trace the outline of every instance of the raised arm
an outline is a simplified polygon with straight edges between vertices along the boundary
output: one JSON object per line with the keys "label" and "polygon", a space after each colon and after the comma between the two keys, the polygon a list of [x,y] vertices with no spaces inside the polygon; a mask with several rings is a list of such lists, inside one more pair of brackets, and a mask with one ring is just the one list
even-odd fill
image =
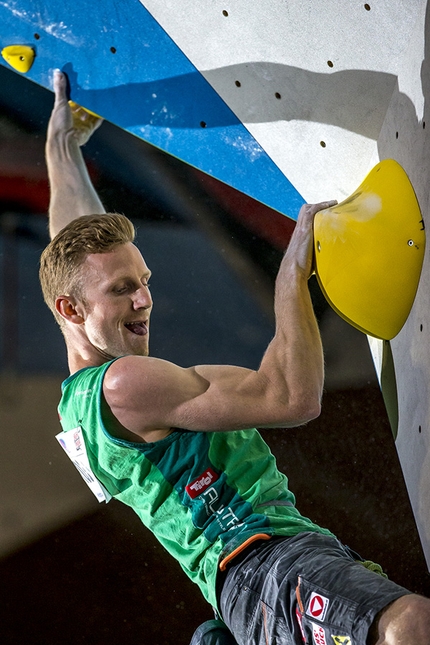
{"label": "raised arm", "polygon": [[103,120],[92,115],[78,106],[71,108],[67,99],[67,81],[64,74],[57,69],[54,73],[54,83],[55,101],[53,110],[49,121],[46,146],[46,157],[51,196],[49,210],[49,228],[51,239],[68,223],[79,216],[93,214],[101,214],[106,212],[91,182],[82,154],[80,147],[86,143],[92,134]]}
{"label": "raised arm", "polygon": [[231,430],[250,427],[287,427],[301,424],[319,415],[324,376],[322,346],[307,284],[311,269],[313,246],[313,222],[315,213],[337,202],[325,202],[320,204],[302,206],[294,233],[280,267],[275,295],[276,333],[265,353],[259,369],[255,371],[239,367],[211,365],[184,369],[170,363],[146,357],[128,356],[114,363],[107,372],[104,385],[105,398],[114,415],[123,427],[144,439],[158,437],[152,431],[159,430],[159,438],[170,428],[179,427],[194,430]]}

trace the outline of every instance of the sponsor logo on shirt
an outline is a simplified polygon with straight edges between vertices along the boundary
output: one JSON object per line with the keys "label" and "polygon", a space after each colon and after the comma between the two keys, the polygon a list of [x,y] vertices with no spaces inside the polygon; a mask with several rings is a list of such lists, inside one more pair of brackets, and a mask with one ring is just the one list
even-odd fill
{"label": "sponsor logo on shirt", "polygon": [[332,639],[333,639],[335,645],[352,645],[351,637],[347,636],[332,635]]}
{"label": "sponsor logo on shirt", "polygon": [[312,592],[311,596],[306,612],[306,614],[321,621],[324,620],[329,603],[329,599],[319,594]]}
{"label": "sponsor logo on shirt", "polygon": [[218,479],[218,475],[210,468],[209,468],[196,479],[185,487],[186,490],[190,497],[193,499],[200,495],[210,486]]}
{"label": "sponsor logo on shirt", "polygon": [[91,396],[93,389],[94,388],[89,388],[87,389],[81,390],[77,390],[74,394],[74,396],[79,397],[77,396],[82,396],[85,398],[87,398]]}
{"label": "sponsor logo on shirt", "polygon": [[324,628],[318,624],[312,623],[312,625],[313,641],[315,645],[327,645],[326,637]]}

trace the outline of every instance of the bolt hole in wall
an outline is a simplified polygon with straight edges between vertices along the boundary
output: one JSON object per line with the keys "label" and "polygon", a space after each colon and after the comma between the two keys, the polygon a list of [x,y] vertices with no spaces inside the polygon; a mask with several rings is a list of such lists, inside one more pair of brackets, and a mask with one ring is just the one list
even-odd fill
{"label": "bolt hole in wall", "polygon": [[320,141],[320,146],[324,148],[326,147],[326,143],[324,141]]}
{"label": "bolt hole in wall", "polygon": [[229,15],[227,10],[223,10],[222,12],[225,17],[229,17],[227,16]]}
{"label": "bolt hole in wall", "polygon": [[399,136],[399,134],[397,131],[395,136],[397,140]]}
{"label": "bolt hole in wall", "polygon": [[207,126],[206,122],[202,121],[201,120],[200,125],[202,128],[206,128],[206,124]]}
{"label": "bolt hole in wall", "polygon": [[115,54],[117,50],[116,49],[116,48],[112,46],[110,49],[111,53]]}
{"label": "bolt hole in wall", "polygon": [[237,87],[241,87],[241,85],[240,81],[236,80],[235,83],[235,84]]}
{"label": "bolt hole in wall", "polygon": [[372,10],[371,9],[370,5],[366,3],[365,5],[364,3],[364,8],[368,11]]}
{"label": "bolt hole in wall", "polygon": [[35,33],[34,36],[35,39],[38,40],[40,39],[40,35],[37,33]]}
{"label": "bolt hole in wall", "polygon": [[330,60],[329,61],[328,59],[327,64],[330,68],[333,68],[334,67],[334,63]]}

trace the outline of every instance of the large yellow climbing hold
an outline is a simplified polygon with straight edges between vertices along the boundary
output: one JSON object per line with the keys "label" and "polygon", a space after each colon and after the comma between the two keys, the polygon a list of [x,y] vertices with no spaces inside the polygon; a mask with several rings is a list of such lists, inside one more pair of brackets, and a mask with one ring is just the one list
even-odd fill
{"label": "large yellow climbing hold", "polygon": [[412,186],[405,172],[395,160],[384,160],[375,167],[351,196],[339,204],[316,214],[314,228],[315,272],[321,288],[330,305],[347,321],[365,333],[388,341],[396,336],[403,326],[411,310],[418,286],[425,250],[425,238],[424,225],[418,203]]}
{"label": "large yellow climbing hold", "polygon": [[34,61],[35,56],[35,52],[33,48],[26,45],[11,45],[4,48],[1,52],[2,56],[10,66],[21,73],[25,73],[29,71]]}

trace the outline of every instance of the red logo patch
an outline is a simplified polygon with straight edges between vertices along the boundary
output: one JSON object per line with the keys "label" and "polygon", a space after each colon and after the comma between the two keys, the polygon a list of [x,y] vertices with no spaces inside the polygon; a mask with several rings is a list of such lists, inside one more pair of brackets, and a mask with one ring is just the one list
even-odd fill
{"label": "red logo patch", "polygon": [[201,494],[220,477],[209,467],[206,471],[191,483],[186,486],[185,488],[190,497],[193,499],[197,497]]}
{"label": "red logo patch", "polygon": [[311,595],[310,601],[306,613],[312,617],[323,621],[329,604],[329,599],[317,593],[313,592]]}

